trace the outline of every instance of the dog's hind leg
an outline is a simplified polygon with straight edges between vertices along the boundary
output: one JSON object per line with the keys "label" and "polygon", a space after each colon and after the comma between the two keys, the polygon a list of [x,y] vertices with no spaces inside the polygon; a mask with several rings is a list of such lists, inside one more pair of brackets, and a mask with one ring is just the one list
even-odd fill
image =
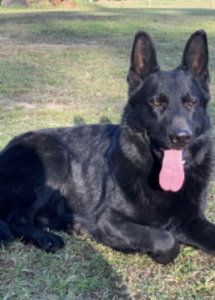
{"label": "dog's hind leg", "polygon": [[44,231],[29,225],[30,224],[25,224],[24,220],[20,219],[12,226],[12,231],[15,237],[21,238],[21,240],[25,243],[32,243],[36,246],[47,251],[48,252],[54,252],[58,249],[63,247],[64,246],[64,242],[62,238],[52,233]]}
{"label": "dog's hind leg", "polygon": [[7,224],[1,220],[0,221],[0,246],[2,242],[3,241],[8,241],[12,242],[14,239],[12,234]]}
{"label": "dog's hind leg", "polygon": [[125,217],[119,216],[114,213],[107,217],[107,214],[101,218],[98,223],[97,230],[93,233],[94,237],[97,241],[117,250],[125,252],[129,252],[147,254],[151,257],[157,262],[163,264],[167,264],[177,257],[180,250],[179,243],[173,236],[170,232],[163,230],[163,229],[145,226],[128,221]]}
{"label": "dog's hind leg", "polygon": [[34,225],[36,228],[43,229],[47,229],[57,231],[64,231],[68,233],[69,234],[71,234],[73,230],[73,216],[70,212],[70,214],[65,214],[61,216],[49,217],[51,216],[41,215],[37,216],[34,221]]}
{"label": "dog's hind leg", "polygon": [[64,242],[62,238],[52,233],[43,230],[34,226],[34,219],[37,213],[46,205],[50,198],[54,197],[55,193],[51,188],[45,187],[37,192],[36,190],[37,197],[36,201],[30,206],[23,208],[18,214],[11,218],[10,223],[10,227],[14,237],[19,238],[25,243],[32,243],[36,246],[49,252],[53,252],[60,248],[64,247]]}
{"label": "dog's hind leg", "polygon": [[53,214],[56,209],[56,202],[60,208],[63,201],[60,190],[64,181],[65,182],[68,172],[68,157],[67,152],[56,139],[51,136],[51,133],[45,134],[34,132],[36,133],[28,133],[14,139],[0,154],[0,219],[7,223],[14,237],[22,239],[26,243],[31,243],[48,251],[54,251],[59,248],[63,247],[64,243],[61,238],[51,233],[42,230],[34,226],[34,220],[38,214],[50,204],[47,214]]}

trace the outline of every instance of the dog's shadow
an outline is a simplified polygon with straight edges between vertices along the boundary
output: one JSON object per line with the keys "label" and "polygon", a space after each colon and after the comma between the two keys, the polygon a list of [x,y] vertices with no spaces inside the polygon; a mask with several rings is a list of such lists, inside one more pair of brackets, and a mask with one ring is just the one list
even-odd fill
{"label": "dog's shadow", "polygon": [[10,281],[10,285],[2,285],[2,290],[0,295],[10,294],[10,287],[13,286],[13,295],[19,295],[20,291],[19,281],[32,288],[29,295],[30,299],[46,299],[85,300],[89,299],[94,300],[104,299],[125,300],[131,300],[127,288],[122,282],[122,278],[99,252],[93,248],[101,247],[97,244],[91,245],[91,241],[63,233],[64,240],[66,241],[66,246],[62,249],[53,254],[47,253],[31,245],[24,245],[20,242],[16,242],[12,244],[8,244],[5,248],[0,251],[1,266],[4,270],[4,274],[2,284],[7,281]]}
{"label": "dog's shadow", "polygon": [[[61,268],[62,275],[60,280],[63,282],[73,277],[71,284],[68,285],[67,291],[64,292],[67,296],[66,300],[73,299],[71,295],[78,295],[77,299],[116,299],[114,300],[122,299],[131,300],[128,293],[127,288],[122,282],[122,278],[121,277],[108,262],[95,248],[100,248],[100,245],[96,244],[92,245],[90,241],[79,238],[75,236],[71,236],[66,239],[67,245],[60,255],[65,256],[66,255],[71,257],[71,259],[67,260]],[[56,266],[58,263],[58,259],[56,259]],[[102,245],[103,250],[104,252],[104,248]]]}

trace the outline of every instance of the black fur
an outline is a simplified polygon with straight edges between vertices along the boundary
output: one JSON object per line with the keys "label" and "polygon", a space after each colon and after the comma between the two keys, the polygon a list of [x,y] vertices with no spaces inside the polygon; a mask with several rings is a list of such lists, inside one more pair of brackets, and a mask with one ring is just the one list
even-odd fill
{"label": "black fur", "polygon": [[[208,64],[208,50],[206,33],[201,30],[194,33],[187,42],[180,67],[169,72],[161,71],[157,61],[155,47],[149,35],[141,30],[136,34],[131,55],[131,63],[128,77],[129,99],[124,111],[120,125],[93,125],[70,128],[48,129],[26,133],[14,138],[0,154],[0,240],[10,240],[21,237],[26,244],[30,242],[48,251],[53,251],[64,246],[63,239],[43,229],[75,231],[93,238],[97,241],[120,251],[146,253],[159,263],[168,264],[179,254],[179,242],[199,248],[208,253],[215,254],[215,226],[206,219],[204,213],[206,205],[207,188],[212,170],[213,155],[207,104],[210,98],[208,83],[209,79]],[[185,180],[181,189],[176,192],[161,190],[158,179],[161,168],[164,149],[182,149],[184,154]]]}

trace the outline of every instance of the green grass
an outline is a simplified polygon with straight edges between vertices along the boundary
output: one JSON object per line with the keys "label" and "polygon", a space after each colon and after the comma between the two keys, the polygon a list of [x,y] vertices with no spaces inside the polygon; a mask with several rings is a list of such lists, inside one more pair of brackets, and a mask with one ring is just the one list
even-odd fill
{"label": "green grass", "polygon": [[[207,31],[209,42],[212,98],[210,109],[213,125],[215,121],[215,25],[214,27],[215,11],[210,9],[210,1],[197,1],[152,0],[152,9],[147,9],[148,1],[108,1],[93,6],[68,11],[54,7],[50,10],[38,9],[5,9],[0,7],[0,148],[4,147],[13,136],[25,131],[39,128],[98,123],[115,123],[119,122],[122,109],[127,99],[126,76],[129,64],[129,58],[134,34],[139,29],[143,29],[150,33],[155,42],[161,67],[167,70],[179,65],[186,40],[196,30],[202,28]],[[174,262],[167,266],[158,265],[146,256],[136,255],[125,255],[86,239],[61,233],[66,241],[66,247],[54,254],[48,254],[30,245],[26,246],[19,242],[4,245],[0,252],[0,299],[63,300],[91,300],[96,299],[119,300],[196,299],[215,299],[215,258],[192,248],[182,246],[180,254]],[[207,215],[210,220],[215,222],[215,185],[213,181],[209,188]]]}

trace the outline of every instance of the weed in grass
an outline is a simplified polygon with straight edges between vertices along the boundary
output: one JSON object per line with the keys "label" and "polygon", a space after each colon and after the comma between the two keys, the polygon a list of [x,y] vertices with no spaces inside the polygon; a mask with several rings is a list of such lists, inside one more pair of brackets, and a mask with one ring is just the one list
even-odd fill
{"label": "weed in grass", "polygon": [[83,117],[79,116],[75,116],[74,119],[73,123],[75,123],[73,124],[77,126],[81,125],[85,125],[86,123]]}

